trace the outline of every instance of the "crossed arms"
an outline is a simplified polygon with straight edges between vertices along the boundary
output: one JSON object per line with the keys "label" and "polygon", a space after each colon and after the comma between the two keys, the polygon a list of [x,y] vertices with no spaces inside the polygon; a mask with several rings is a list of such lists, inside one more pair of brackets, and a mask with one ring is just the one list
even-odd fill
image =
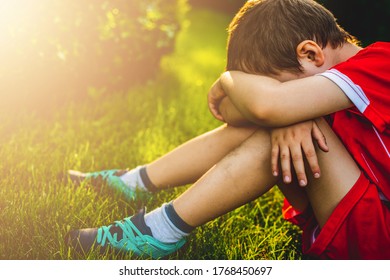
{"label": "crossed arms", "polygon": [[[238,117],[238,113],[246,120],[258,125],[266,127],[280,127],[287,126],[321,117],[353,106],[351,102],[338,86],[328,79],[322,76],[315,76],[284,82],[283,83],[269,77],[254,75],[236,71],[232,71],[223,73],[210,90],[208,98],[210,109],[213,115],[218,119],[224,119],[219,110],[220,101],[223,101],[224,97],[228,97],[233,105],[224,110],[237,110],[234,116]],[[233,119],[232,122],[238,121]]]}
{"label": "crossed arms", "polygon": [[315,177],[320,177],[320,172],[313,144],[313,138],[323,151],[328,151],[326,141],[314,120],[318,118],[353,106],[353,104],[337,85],[323,76],[314,76],[285,82],[281,82],[268,77],[248,74],[236,71],[224,72],[210,89],[208,96],[209,108],[214,117],[231,125],[242,125],[253,124],[271,129],[272,143],[272,168],[274,175],[279,175],[278,163],[280,158],[284,181],[287,183],[291,182],[290,158],[302,159],[293,163],[299,181],[303,187],[307,181],[301,154],[303,151]]}

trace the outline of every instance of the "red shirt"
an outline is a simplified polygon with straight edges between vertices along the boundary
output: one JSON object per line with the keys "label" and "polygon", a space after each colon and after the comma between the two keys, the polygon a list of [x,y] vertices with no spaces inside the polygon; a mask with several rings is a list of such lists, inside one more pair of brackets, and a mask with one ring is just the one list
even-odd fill
{"label": "red shirt", "polygon": [[390,134],[389,130],[390,124],[390,43],[378,42],[365,48],[348,60],[321,74],[331,80],[338,85],[353,103],[355,107],[335,113],[331,115],[333,129],[340,138],[350,153],[362,170],[379,189],[389,201],[390,199]]}

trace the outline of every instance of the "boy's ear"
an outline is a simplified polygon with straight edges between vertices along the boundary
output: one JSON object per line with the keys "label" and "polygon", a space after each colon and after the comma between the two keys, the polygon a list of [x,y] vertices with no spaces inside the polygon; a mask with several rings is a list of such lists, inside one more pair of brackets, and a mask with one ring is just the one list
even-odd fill
{"label": "boy's ear", "polygon": [[296,49],[297,56],[299,60],[306,60],[309,62],[314,63],[318,67],[322,66],[324,64],[325,58],[324,53],[321,47],[315,42],[311,40],[307,40],[303,41],[299,44],[298,45]]}

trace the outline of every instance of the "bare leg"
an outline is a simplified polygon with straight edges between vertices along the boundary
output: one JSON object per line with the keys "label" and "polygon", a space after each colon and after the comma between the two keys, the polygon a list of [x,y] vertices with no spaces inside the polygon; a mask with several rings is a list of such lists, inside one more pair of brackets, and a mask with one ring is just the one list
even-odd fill
{"label": "bare leg", "polygon": [[216,129],[195,138],[178,147],[172,151],[146,166],[146,168],[149,178],[156,187],[161,188],[179,186],[193,183],[199,179],[202,175],[231,151],[237,147],[257,130],[255,127],[240,127],[222,126]]}
{"label": "bare leg", "polygon": [[258,130],[236,150],[231,153],[212,168],[196,183],[173,202],[176,211],[182,219],[192,226],[199,226],[236,208],[260,196],[266,192],[277,183],[277,179],[272,174],[270,162],[270,138],[268,130]]}
{"label": "bare leg", "polygon": [[316,121],[322,131],[325,135],[329,146],[329,152],[325,153],[318,150],[317,155],[322,170],[320,179],[309,178],[308,186],[305,188],[311,205],[320,227],[322,227],[330,216],[332,212],[345,195],[348,193],[360,176],[361,172],[357,165],[339,139],[334,133],[324,119],[320,119]]}
{"label": "bare leg", "polygon": [[[199,226],[236,208],[262,195],[275,185],[279,179],[272,176],[270,165],[270,138],[268,130],[259,130],[235,150],[217,164],[189,189],[174,201],[175,210],[184,221],[193,226]],[[309,185],[305,188],[299,188],[295,185],[281,186],[281,189],[292,204],[303,210],[310,202],[320,226],[324,224],[336,206],[352,187],[360,175],[360,171],[340,141],[325,121],[319,119],[318,123],[327,140],[330,150],[327,154],[318,150],[319,163],[322,169],[322,175],[320,179],[309,178]]]}

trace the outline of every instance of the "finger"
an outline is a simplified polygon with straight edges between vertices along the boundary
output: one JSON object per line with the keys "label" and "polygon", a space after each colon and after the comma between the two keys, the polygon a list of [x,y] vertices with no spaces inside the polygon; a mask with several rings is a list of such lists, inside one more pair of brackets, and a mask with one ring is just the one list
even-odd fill
{"label": "finger", "polygon": [[214,102],[217,102],[227,96],[226,95],[226,94],[221,86],[220,82],[218,79],[212,86],[210,90],[209,89],[209,94],[208,94],[210,99],[214,100]]}
{"label": "finger", "polygon": [[316,123],[314,121],[313,125],[312,136],[316,141],[319,147],[322,151],[327,152],[329,151],[329,148],[326,141],[326,138]]}
{"label": "finger", "polygon": [[284,184],[285,183],[291,183],[292,179],[291,172],[291,168],[290,151],[288,147],[281,147],[280,152],[280,163],[282,171]]}
{"label": "finger", "polygon": [[223,122],[224,120],[222,115],[219,110],[219,109],[214,106],[210,107],[210,110],[212,114],[216,119],[221,121]]}
{"label": "finger", "polygon": [[208,98],[208,106],[211,113],[215,118],[221,121],[223,121],[223,117],[219,110],[219,104],[212,100],[212,98]]}
{"label": "finger", "polygon": [[273,145],[271,152],[271,168],[273,176],[278,176],[279,174],[279,146],[277,145]]}
{"label": "finger", "polygon": [[304,153],[306,159],[308,163],[312,173],[315,178],[319,178],[321,173],[320,171],[320,167],[319,165],[316,151],[312,141],[306,141],[302,143],[302,149]]}
{"label": "finger", "polygon": [[291,156],[292,162],[294,167],[298,182],[301,187],[303,187],[307,185],[307,179],[305,170],[304,159],[302,155],[302,150],[301,145],[295,145],[292,147],[290,147],[291,151]]}

